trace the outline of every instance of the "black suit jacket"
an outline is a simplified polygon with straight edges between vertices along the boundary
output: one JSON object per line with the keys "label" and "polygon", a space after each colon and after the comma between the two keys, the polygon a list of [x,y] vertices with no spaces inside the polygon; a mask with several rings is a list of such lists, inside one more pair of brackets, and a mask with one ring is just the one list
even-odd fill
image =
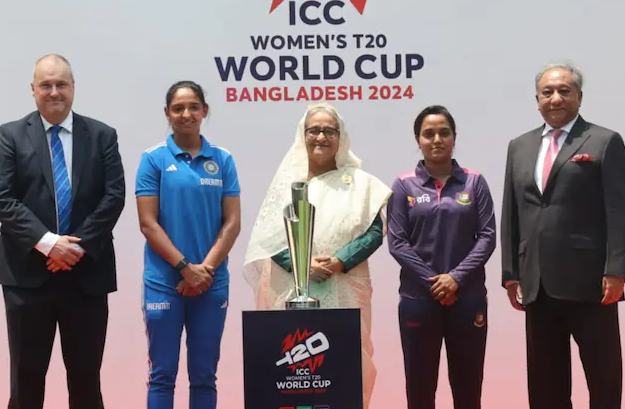
{"label": "black suit jacket", "polygon": [[[54,184],[49,147],[39,112],[34,112],[19,120],[0,126],[0,285],[33,288],[42,286],[52,275],[46,268],[47,258],[34,247],[47,231],[57,233],[56,209]],[[116,290],[116,267],[112,231],[125,204],[125,185],[123,168],[118,148],[116,131],[104,123],[73,113],[72,196],[71,235],[81,237],[80,246],[87,252],[68,274],[78,281],[84,291],[93,294],[105,294]]]}
{"label": "black suit jacket", "polygon": [[[557,156],[543,195],[535,184],[534,174],[544,127],[537,128],[511,141],[508,148],[501,227],[502,261],[502,284],[510,280],[520,281],[523,294],[523,304],[529,304],[535,300],[541,284],[550,297],[565,300],[599,302],[602,297],[602,279],[604,275],[625,277],[625,147],[621,136],[613,131],[587,122],[579,116]],[[589,154],[593,161],[575,162],[571,160],[576,154]]]}

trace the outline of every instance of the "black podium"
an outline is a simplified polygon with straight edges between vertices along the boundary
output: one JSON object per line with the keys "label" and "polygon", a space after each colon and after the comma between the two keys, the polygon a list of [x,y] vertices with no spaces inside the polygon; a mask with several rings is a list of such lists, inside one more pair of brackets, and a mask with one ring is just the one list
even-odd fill
{"label": "black podium", "polygon": [[296,310],[243,311],[244,385],[245,409],[363,409],[360,313],[360,309],[305,309]]}

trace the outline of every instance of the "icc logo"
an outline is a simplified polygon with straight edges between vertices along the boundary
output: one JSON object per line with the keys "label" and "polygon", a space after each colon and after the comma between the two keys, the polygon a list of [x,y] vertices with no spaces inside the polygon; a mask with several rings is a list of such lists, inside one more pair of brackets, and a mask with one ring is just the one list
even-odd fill
{"label": "icc logo", "polygon": [[[289,25],[294,26],[299,22],[306,25],[312,26],[321,24],[324,22],[333,25],[340,25],[345,23],[345,19],[341,15],[340,11],[345,5],[345,1],[336,0],[332,0],[322,3],[316,0],[307,0],[300,3],[293,0],[288,2],[289,6]],[[367,0],[349,0],[360,14],[363,14]],[[285,1],[283,0],[272,0],[270,14]]]}

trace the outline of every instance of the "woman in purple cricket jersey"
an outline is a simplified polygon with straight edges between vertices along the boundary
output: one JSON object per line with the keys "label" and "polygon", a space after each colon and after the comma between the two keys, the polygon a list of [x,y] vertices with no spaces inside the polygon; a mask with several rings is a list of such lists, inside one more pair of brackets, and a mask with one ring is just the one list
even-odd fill
{"label": "woman in purple cricket jersey", "polygon": [[481,394],[487,330],[487,299],[485,283],[485,265],[496,247],[495,221],[492,198],[486,180],[478,173],[461,168],[452,156],[456,140],[456,124],[446,107],[430,105],[417,116],[414,125],[415,138],[423,156],[414,170],[400,176],[394,182],[388,208],[388,241],[390,252],[401,267],[399,317],[406,381],[408,409],[434,409],[442,340],[445,339],[449,374],[455,409],[481,409]]}

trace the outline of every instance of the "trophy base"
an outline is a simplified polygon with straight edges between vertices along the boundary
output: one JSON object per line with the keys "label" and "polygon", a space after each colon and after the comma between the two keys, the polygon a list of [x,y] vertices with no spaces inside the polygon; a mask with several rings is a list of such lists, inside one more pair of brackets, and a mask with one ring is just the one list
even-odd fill
{"label": "trophy base", "polygon": [[294,298],[285,302],[286,309],[311,309],[320,308],[320,301],[312,297],[300,296],[301,297]]}

